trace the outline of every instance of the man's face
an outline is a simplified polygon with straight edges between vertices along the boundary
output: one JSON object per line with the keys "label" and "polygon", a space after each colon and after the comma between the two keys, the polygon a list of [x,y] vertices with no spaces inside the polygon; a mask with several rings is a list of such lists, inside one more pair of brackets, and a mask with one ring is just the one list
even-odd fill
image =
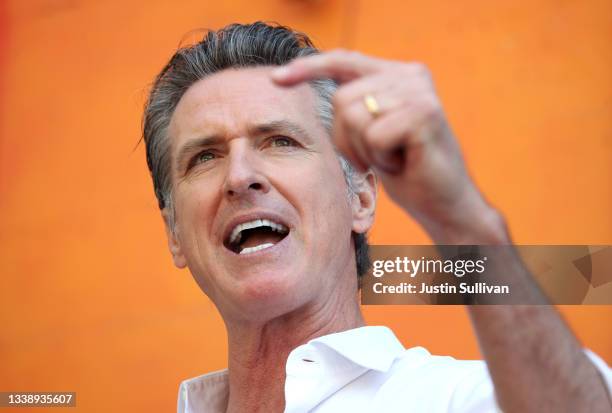
{"label": "man's face", "polygon": [[215,303],[224,317],[243,319],[264,319],[280,315],[333,293],[336,286],[348,277],[356,277],[351,232],[357,228],[354,203],[350,201],[340,164],[328,135],[317,114],[315,93],[308,84],[286,89],[274,85],[269,78],[269,67],[222,71],[195,83],[183,96],[174,113],[170,125],[172,182],[176,229],[174,234],[169,233],[171,250],[177,267],[188,266],[201,288]]}

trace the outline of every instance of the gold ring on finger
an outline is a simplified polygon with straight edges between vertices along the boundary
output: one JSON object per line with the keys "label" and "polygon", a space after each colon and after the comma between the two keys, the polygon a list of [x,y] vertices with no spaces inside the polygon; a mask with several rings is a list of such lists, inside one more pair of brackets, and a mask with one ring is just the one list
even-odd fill
{"label": "gold ring on finger", "polygon": [[370,94],[366,94],[363,99],[366,108],[370,114],[374,117],[376,117],[380,115],[380,107],[378,103],[378,102],[374,96]]}

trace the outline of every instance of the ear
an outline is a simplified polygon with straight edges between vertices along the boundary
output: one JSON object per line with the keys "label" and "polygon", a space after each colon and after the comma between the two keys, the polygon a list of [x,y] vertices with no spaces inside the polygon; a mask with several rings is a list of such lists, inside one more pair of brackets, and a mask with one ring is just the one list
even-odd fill
{"label": "ear", "polygon": [[177,268],[182,269],[186,267],[186,260],[182,252],[181,245],[176,233],[176,228],[173,229],[174,223],[172,222],[173,218],[166,207],[161,211],[164,224],[168,241],[168,246],[170,251],[172,255],[174,264]]}
{"label": "ear", "polygon": [[376,177],[373,171],[370,169],[359,176],[355,176],[358,186],[358,192],[354,195],[352,200],[353,218],[353,223],[352,230],[357,233],[365,233],[370,229],[374,221],[374,216],[376,204],[377,188]]}

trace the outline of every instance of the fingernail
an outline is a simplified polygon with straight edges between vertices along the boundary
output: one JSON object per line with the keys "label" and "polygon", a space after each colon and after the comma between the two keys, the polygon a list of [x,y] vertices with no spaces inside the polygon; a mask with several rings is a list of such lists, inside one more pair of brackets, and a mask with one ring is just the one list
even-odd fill
{"label": "fingernail", "polygon": [[283,66],[275,69],[272,71],[272,75],[275,79],[279,79],[279,80],[284,78],[287,77],[290,72],[290,71],[287,67]]}

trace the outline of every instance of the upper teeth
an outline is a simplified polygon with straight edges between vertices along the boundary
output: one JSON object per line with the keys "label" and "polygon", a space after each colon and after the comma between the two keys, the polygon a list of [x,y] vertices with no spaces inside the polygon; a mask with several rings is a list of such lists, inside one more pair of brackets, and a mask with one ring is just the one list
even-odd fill
{"label": "upper teeth", "polygon": [[289,230],[284,225],[277,223],[271,221],[266,219],[257,219],[237,225],[232,231],[230,236],[229,241],[232,244],[239,242],[241,238],[242,231],[246,230],[265,226],[270,228],[274,231],[281,233],[285,233]]}

